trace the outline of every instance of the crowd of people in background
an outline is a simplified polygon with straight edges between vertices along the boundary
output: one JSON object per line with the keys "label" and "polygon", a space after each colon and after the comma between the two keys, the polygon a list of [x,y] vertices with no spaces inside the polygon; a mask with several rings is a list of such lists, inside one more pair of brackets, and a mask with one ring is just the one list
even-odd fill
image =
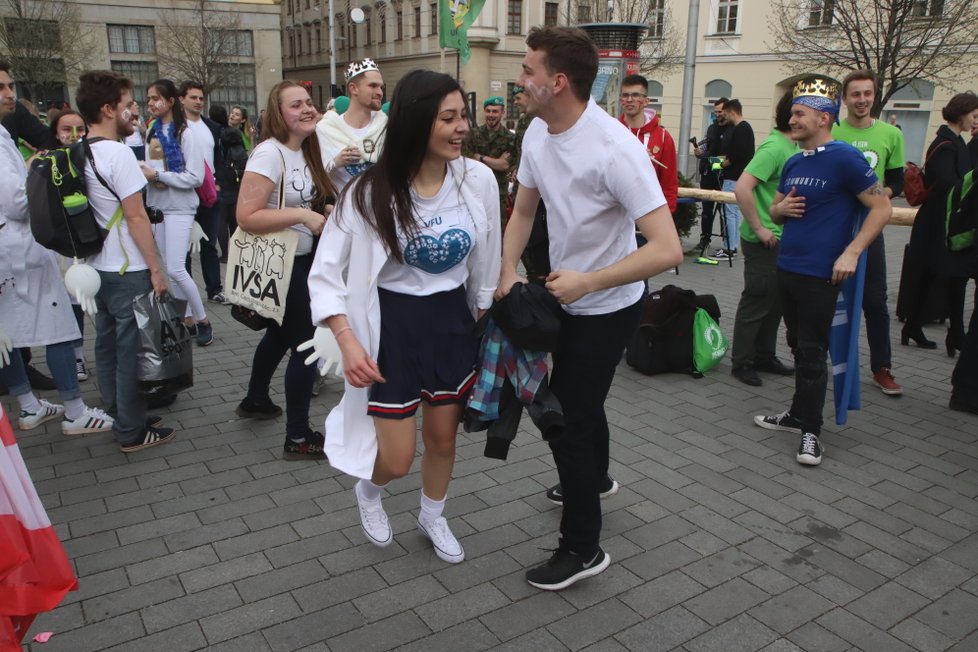
{"label": "crowd of people in background", "polygon": [[[678,202],[677,145],[648,103],[648,81],[632,74],[620,84],[621,115],[609,116],[590,96],[598,55],[585,33],[571,28],[533,28],[513,99],[523,111],[515,134],[502,123],[507,99],[492,95],[481,105],[485,124],[474,128],[462,88],[448,75],[418,70],[401,77],[387,106],[382,71],[370,58],[349,65],[344,96],[322,113],[299,82],[279,82],[255,124],[242,106],[207,105],[207,90],[200,82],[162,79],[148,85],[140,108],[131,81],[112,71],[85,72],[79,80],[75,106],[48,106],[45,126],[27,101],[16,102],[11,67],[0,61],[0,174],[25,180],[30,159],[39,152],[86,139],[93,158],[85,171],[91,208],[107,235],[103,250],[86,261],[99,273],[93,361],[84,357],[84,315],[65,289],[56,255],[32,240],[23,183],[5,184],[0,199],[0,344],[9,339],[15,350],[0,368],[0,381],[17,401],[21,431],[58,419],[65,436],[111,431],[123,453],[171,442],[176,433],[150,410],[136,383],[138,332],[131,301],[149,292],[186,299],[185,320],[202,348],[217,338],[206,305],[227,305],[222,268],[236,227],[255,235],[291,231],[298,238],[282,322],[268,324],[253,353],[247,391],[235,410],[241,418],[276,419],[284,413],[270,392],[273,376],[286,355],[283,459],[328,461],[358,479],[353,492],[365,536],[377,546],[390,546],[395,534],[381,502],[387,483],[408,474],[416,454],[416,414],[421,410],[421,489],[418,525],[442,560],[458,564],[465,555],[444,514],[454,462],[457,429],[484,359],[476,329],[486,328],[487,312],[525,284],[535,284],[553,299],[561,330],[550,353],[549,387],[563,408],[564,432],[550,442],[559,481],[546,495],[563,508],[558,549],[548,561],[526,572],[531,585],[555,591],[605,570],[611,559],[600,546],[601,502],[619,489],[609,472],[609,428],[603,407],[628,338],[635,331],[651,277],[677,265],[683,254],[671,216]],[[758,148],[740,100],[720,98],[705,138],[693,142],[703,188],[735,193],[723,211],[703,203],[699,255],[711,244],[718,213],[723,241],[711,258],[744,261],[744,285],[733,329],[732,376],[750,386],[764,385],[759,372],[795,377],[794,393],[785,412],[754,417],[757,426],[799,434],[798,463],[819,465],[829,335],[840,285],[855,273],[860,255],[866,253],[865,312],[873,382],[889,397],[904,393],[893,377],[883,229],[904,184],[904,138],[898,125],[872,117],[880,89],[870,71],[854,71],[841,84],[822,76],[806,76],[777,100],[773,130]],[[950,408],[978,414],[978,314],[965,329],[966,281],[978,277],[978,254],[946,250],[943,227],[945,197],[975,169],[978,152],[978,95],[961,92],[944,107],[945,124],[928,150],[925,178],[932,192],[915,219],[905,265],[912,265],[901,344],[935,349],[923,326],[947,318],[946,354],[960,357],[953,374]],[[341,357],[345,393],[320,431],[308,422],[318,372],[300,352],[311,343],[323,368],[334,344]],[[102,407],[85,405],[80,387],[94,361]],[[43,347],[53,380],[30,367],[30,347]],[[775,350],[782,321],[794,366],[779,360]],[[36,397],[35,380],[58,390],[62,405]],[[191,251],[198,250],[203,294],[192,276]]]}

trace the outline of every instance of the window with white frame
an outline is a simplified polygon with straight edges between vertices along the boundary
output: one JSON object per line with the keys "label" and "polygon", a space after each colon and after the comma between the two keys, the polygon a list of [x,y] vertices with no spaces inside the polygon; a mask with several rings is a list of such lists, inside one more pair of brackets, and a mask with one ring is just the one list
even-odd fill
{"label": "window with white frame", "polygon": [[732,34],[737,33],[739,22],[739,0],[718,0],[717,9],[716,34]]}
{"label": "window with white frame", "polygon": [[830,26],[833,22],[834,6],[836,0],[811,0],[808,23],[808,27]]}
{"label": "window with white frame", "polygon": [[244,107],[252,117],[257,115],[257,99],[255,73],[254,64],[216,64],[217,72],[227,81],[210,91],[210,103],[219,104],[229,107],[237,105]]}
{"label": "window with white frame", "polygon": [[154,28],[150,26],[116,25],[107,25],[110,53],[145,54],[155,54],[155,41]]}
{"label": "window with white frame", "polygon": [[663,38],[664,32],[666,13],[665,6],[665,0],[649,0],[649,9],[648,36],[651,38]]}
{"label": "window with white frame", "polygon": [[507,34],[514,35],[518,35],[522,33],[522,0],[508,0]]}
{"label": "window with white frame", "polygon": [[559,2],[546,2],[544,6],[544,25],[548,27],[553,27],[558,25],[559,7]]}
{"label": "window with white frame", "polygon": [[911,12],[914,17],[939,17],[943,14],[944,4],[944,0],[912,0],[912,7]]}

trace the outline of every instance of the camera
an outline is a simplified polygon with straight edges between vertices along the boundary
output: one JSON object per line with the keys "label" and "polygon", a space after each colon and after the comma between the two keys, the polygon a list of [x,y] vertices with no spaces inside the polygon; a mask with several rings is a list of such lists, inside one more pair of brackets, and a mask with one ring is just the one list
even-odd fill
{"label": "camera", "polygon": [[165,217],[163,212],[159,208],[150,206],[145,207],[148,218],[151,224],[159,224],[163,222]]}

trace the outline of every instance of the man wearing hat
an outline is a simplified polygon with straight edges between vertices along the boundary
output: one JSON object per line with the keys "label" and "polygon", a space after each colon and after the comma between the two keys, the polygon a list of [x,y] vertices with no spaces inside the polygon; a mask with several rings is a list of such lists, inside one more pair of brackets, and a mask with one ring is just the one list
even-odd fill
{"label": "man wearing hat", "polygon": [[492,169],[498,183],[501,214],[505,220],[506,213],[506,198],[508,191],[508,180],[511,163],[511,157],[515,151],[514,135],[501,123],[505,108],[505,100],[499,96],[491,96],[484,101],[485,124],[470,131],[463,144],[463,155],[481,162]]}
{"label": "man wearing hat", "polygon": [[770,213],[774,224],[784,224],[777,267],[778,279],[787,339],[795,358],[795,391],[790,408],[779,414],[754,417],[756,425],[768,429],[792,432],[802,436],[796,459],[802,465],[819,465],[823,450],[819,438],[828,379],[827,362],[830,333],[841,283],[855,274],[861,253],[877,238],[891,215],[891,203],[871,166],[860,151],[848,143],[833,140],[832,125],[837,122],[841,105],[839,83],[824,77],[808,77],[797,82],[792,91],[790,136],[802,150],[786,161]]}
{"label": "man wearing hat", "polygon": [[339,192],[354,178],[371,166],[378,160],[383,143],[384,133],[388,116],[381,110],[384,92],[383,78],[376,63],[370,57],[359,61],[351,62],[345,72],[345,77],[349,101],[347,110],[341,112],[333,111],[327,112],[317,126],[324,167]]}

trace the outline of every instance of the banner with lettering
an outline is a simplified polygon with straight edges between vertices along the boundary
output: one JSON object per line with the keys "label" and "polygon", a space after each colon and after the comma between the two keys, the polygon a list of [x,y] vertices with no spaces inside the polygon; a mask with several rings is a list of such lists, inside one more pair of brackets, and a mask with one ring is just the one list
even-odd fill
{"label": "banner with lettering", "polygon": [[471,49],[468,44],[467,31],[482,11],[485,0],[439,0],[439,47],[457,49],[462,63],[467,63],[471,56]]}
{"label": "banner with lettering", "polygon": [[284,317],[287,297],[298,240],[298,232],[288,229],[268,234],[254,235],[238,227],[230,240],[224,287],[229,302],[243,307],[275,321],[281,326]]}

